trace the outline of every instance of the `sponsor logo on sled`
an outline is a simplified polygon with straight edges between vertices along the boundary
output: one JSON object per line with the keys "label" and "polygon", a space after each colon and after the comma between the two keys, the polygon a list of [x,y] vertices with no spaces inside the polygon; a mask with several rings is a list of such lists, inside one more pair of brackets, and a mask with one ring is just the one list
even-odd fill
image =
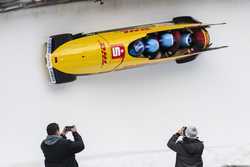
{"label": "sponsor logo on sled", "polygon": [[117,45],[115,45],[111,46],[112,59],[117,59],[121,58],[125,56],[125,47],[123,45],[119,44]]}
{"label": "sponsor logo on sled", "polygon": [[102,42],[98,41],[101,49],[102,59],[102,65],[108,64],[107,63],[107,53],[105,44]]}

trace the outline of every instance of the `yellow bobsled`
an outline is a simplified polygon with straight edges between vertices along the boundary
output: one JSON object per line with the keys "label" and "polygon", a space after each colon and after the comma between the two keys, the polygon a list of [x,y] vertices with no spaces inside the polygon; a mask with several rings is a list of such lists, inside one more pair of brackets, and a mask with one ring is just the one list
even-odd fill
{"label": "yellow bobsled", "polygon": [[47,67],[49,72],[50,82],[55,84],[60,83],[70,82],[75,80],[77,76],[108,72],[135,67],[150,64],[174,60],[178,63],[185,63],[193,60],[202,52],[222,48],[226,46],[210,48],[210,39],[206,28],[216,24],[204,24],[188,16],[176,17],[171,21],[123,28],[85,34],[63,34],[52,36],[48,39],[47,46],[46,59]]}

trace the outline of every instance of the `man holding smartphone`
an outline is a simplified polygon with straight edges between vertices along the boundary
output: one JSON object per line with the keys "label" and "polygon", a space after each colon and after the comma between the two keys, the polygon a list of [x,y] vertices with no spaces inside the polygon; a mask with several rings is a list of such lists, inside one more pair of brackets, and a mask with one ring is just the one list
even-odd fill
{"label": "man holding smartphone", "polygon": [[[188,127],[184,127],[178,130],[169,140],[167,144],[167,146],[171,149],[176,152],[176,162],[175,167],[203,167],[203,164],[202,155],[204,147],[203,142],[201,142],[198,138],[198,132],[195,126],[188,126]],[[178,139],[181,135],[183,138],[182,140],[178,141]]]}
{"label": "man holding smartphone", "polygon": [[[63,130],[61,134],[60,132],[59,125],[56,123],[50,123],[47,127],[47,133],[48,135],[45,140],[43,140],[41,144],[41,148],[45,157],[45,167],[78,167],[78,164],[75,158],[75,154],[81,152],[85,147],[81,137],[77,130],[75,126],[66,126]],[[66,134],[71,131],[74,138],[74,141],[69,140],[66,138]]]}

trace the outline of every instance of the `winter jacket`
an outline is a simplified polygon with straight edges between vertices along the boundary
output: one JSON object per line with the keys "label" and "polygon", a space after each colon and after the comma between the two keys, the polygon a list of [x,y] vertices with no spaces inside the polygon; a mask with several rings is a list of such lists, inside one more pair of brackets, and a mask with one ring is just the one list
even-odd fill
{"label": "winter jacket", "polygon": [[178,134],[176,134],[172,136],[168,142],[167,146],[171,149],[176,152],[176,162],[175,167],[203,167],[202,153],[203,153],[204,146],[202,142],[200,140],[196,139],[192,139],[184,137],[182,141],[180,141],[176,142],[180,135]]}
{"label": "winter jacket", "polygon": [[41,148],[44,154],[45,158],[45,167],[78,167],[78,164],[75,158],[75,154],[81,152],[84,148],[84,144],[81,137],[77,132],[73,132],[74,141],[68,140],[67,141],[66,136],[62,136],[48,135],[46,139],[42,141],[41,146]]}

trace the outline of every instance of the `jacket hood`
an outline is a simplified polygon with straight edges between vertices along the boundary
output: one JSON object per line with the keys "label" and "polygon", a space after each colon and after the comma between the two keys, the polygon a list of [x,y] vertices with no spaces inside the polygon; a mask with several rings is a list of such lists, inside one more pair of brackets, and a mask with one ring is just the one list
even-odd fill
{"label": "jacket hood", "polygon": [[48,145],[53,145],[59,141],[59,140],[63,138],[60,136],[52,135],[48,135],[46,139],[44,141],[45,144]]}
{"label": "jacket hood", "polygon": [[184,139],[183,146],[186,151],[187,152],[191,154],[201,154],[203,151],[203,147],[204,149],[203,143],[197,139],[186,139],[185,141]]}

